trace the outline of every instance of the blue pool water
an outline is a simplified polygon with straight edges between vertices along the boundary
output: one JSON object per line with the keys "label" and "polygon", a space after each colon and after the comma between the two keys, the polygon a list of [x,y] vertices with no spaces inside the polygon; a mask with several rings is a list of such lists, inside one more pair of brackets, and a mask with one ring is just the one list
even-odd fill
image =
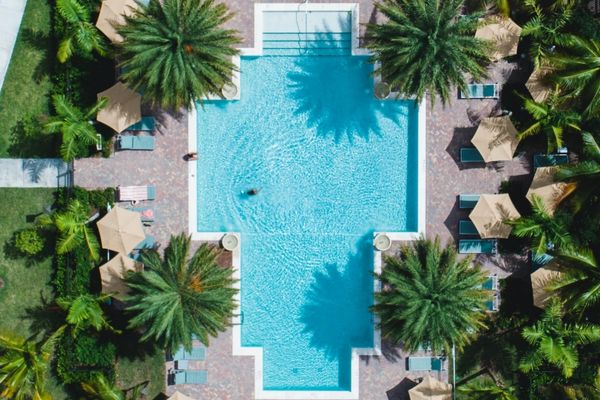
{"label": "blue pool water", "polygon": [[[209,102],[198,109],[198,231],[238,231],[242,238],[241,280],[242,346],[262,346],[264,354],[264,390],[350,390],[351,347],[373,348],[373,318],[368,309],[373,301],[373,265],[372,232],[377,231],[417,231],[417,109],[412,101],[378,101],[372,96],[372,66],[365,57],[337,56],[327,57],[305,56],[267,57],[241,57],[241,100]],[[252,188],[261,189],[255,197],[243,193]]]}

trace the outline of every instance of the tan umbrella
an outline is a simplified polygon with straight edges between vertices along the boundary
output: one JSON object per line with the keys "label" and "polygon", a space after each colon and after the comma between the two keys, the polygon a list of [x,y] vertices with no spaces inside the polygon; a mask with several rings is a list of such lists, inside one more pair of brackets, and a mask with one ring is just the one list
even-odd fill
{"label": "tan umbrella", "polygon": [[183,394],[178,391],[176,391],[173,395],[168,398],[167,400],[194,400],[194,399]]}
{"label": "tan umbrella", "polygon": [[531,203],[534,195],[540,198],[549,214],[553,215],[559,203],[575,189],[575,184],[563,182],[555,182],[554,176],[558,169],[555,165],[548,167],[539,167],[536,171],[529,189],[526,196]]}
{"label": "tan umbrella", "polygon": [[511,226],[505,223],[505,221],[515,219],[521,216],[514,206],[508,194],[499,194],[495,195],[485,194],[480,196],[479,200],[469,216],[476,228],[482,238],[507,238],[512,230]]}
{"label": "tan umbrella", "polygon": [[476,30],[475,37],[480,39],[487,40],[492,42],[493,49],[489,56],[494,62],[508,56],[515,55],[517,51],[519,40],[522,30],[512,19],[495,16],[487,18],[484,25],[482,25]]}
{"label": "tan umbrella", "polygon": [[526,86],[530,93],[533,99],[537,102],[544,102],[551,94],[553,89],[552,84],[549,83],[546,78],[548,74],[553,70],[548,67],[541,67],[535,69],[531,75],[526,83]]}
{"label": "tan umbrella", "polygon": [[145,235],[139,213],[131,211],[118,207],[113,207],[107,215],[97,222],[103,248],[126,254],[130,253],[134,248],[137,245],[145,239]]}
{"label": "tan umbrella", "polygon": [[123,38],[116,31],[115,27],[126,23],[124,16],[131,16],[137,8],[138,6],[135,0],[104,0],[95,26],[108,37],[112,43],[117,43],[122,42]]}
{"label": "tan umbrella", "polygon": [[471,141],[481,154],[485,162],[503,161],[512,159],[518,145],[519,141],[517,137],[518,132],[507,115],[501,117],[489,117],[482,120],[476,132]]}
{"label": "tan umbrella", "polygon": [[536,307],[543,309],[552,296],[552,292],[548,291],[547,288],[548,284],[560,278],[562,274],[557,268],[555,264],[552,261],[540,268],[531,274],[531,281],[533,297],[533,302]]}
{"label": "tan umbrella", "polygon": [[102,293],[107,293],[114,294],[114,297],[120,298],[128,293],[128,286],[125,284],[124,279],[127,272],[138,272],[143,270],[143,265],[128,257],[122,254],[119,254],[100,267],[99,270],[101,278],[102,288]]}
{"label": "tan umbrella", "polygon": [[108,105],[98,112],[97,117],[98,121],[110,127],[119,133],[135,123],[141,120],[141,95],[130,89],[121,82],[117,82],[114,86],[104,91],[97,94],[98,101],[104,97],[108,98]]}
{"label": "tan umbrella", "polygon": [[409,390],[409,394],[410,400],[451,400],[452,396],[452,384],[442,382],[426,374],[421,383]]}

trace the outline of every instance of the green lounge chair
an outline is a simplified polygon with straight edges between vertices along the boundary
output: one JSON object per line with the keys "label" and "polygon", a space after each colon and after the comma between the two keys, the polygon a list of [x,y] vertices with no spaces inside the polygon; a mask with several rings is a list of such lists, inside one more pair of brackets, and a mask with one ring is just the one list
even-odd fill
{"label": "green lounge chair", "polygon": [[482,285],[482,289],[492,291],[497,291],[498,289],[498,279],[497,275],[493,274],[495,275],[489,275],[487,279]]}
{"label": "green lounge chair", "polygon": [[484,159],[482,158],[481,154],[476,148],[472,147],[464,147],[460,149],[460,161],[463,163],[483,163]]}
{"label": "green lounge chair", "polygon": [[410,355],[407,359],[407,371],[441,371],[445,370],[444,365],[444,359],[440,357],[422,356],[418,356],[414,357]]}
{"label": "green lounge chair", "polygon": [[154,150],[155,146],[155,139],[153,136],[137,135],[123,135],[118,137],[118,150],[141,150],[150,151]]}
{"label": "green lounge chair", "polygon": [[128,131],[152,131],[155,129],[156,121],[155,123],[155,118],[151,116],[145,116],[138,122],[134,124],[127,128]]}
{"label": "green lounge chair", "polygon": [[534,271],[544,266],[550,262],[554,257],[551,255],[547,253],[536,254],[535,252],[531,252],[531,259],[532,271]]}
{"label": "green lounge chair", "polygon": [[175,372],[174,377],[174,385],[185,384],[205,384],[207,381],[207,370],[187,370],[185,371],[179,371]]}
{"label": "green lounge chair", "polygon": [[468,85],[467,93],[460,91],[459,96],[460,99],[498,99],[499,95],[498,84],[494,83],[488,83],[484,84],[478,83],[474,83]]}
{"label": "green lounge chair", "polygon": [[479,235],[479,233],[476,228],[472,221],[468,220],[460,220],[459,223],[459,235]]}
{"label": "green lounge chair", "polygon": [[156,190],[154,185],[146,185],[142,186],[117,186],[117,197],[118,201],[130,201],[134,202],[146,200],[154,200],[156,197]]}
{"label": "green lounge chair", "polygon": [[205,347],[194,347],[191,352],[186,351],[185,349],[181,347],[177,351],[173,356],[173,360],[190,360],[201,361],[205,359]]}
{"label": "green lounge chair", "polygon": [[146,235],[145,239],[137,245],[134,249],[135,250],[151,249],[155,248],[156,244],[156,242],[154,236],[150,235]]}
{"label": "green lounge chair", "polygon": [[490,300],[486,301],[486,307],[487,311],[493,312],[497,312],[499,309],[499,298],[498,293],[494,294]]}
{"label": "green lounge chair", "polygon": [[461,194],[459,197],[459,208],[462,209],[470,209],[474,208],[479,200],[480,196],[479,194]]}
{"label": "green lounge chair", "polygon": [[568,154],[535,154],[533,160],[533,165],[534,169],[542,167],[554,166],[561,165],[569,163],[569,158]]}
{"label": "green lounge chair", "polygon": [[459,254],[497,254],[497,241],[493,239],[460,239],[459,242]]}

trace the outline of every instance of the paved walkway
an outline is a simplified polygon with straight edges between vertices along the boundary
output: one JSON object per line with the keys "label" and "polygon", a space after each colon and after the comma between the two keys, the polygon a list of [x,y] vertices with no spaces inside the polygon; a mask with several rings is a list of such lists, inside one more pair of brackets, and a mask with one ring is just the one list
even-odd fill
{"label": "paved walkway", "polygon": [[59,159],[0,159],[0,187],[33,188],[50,188],[63,187],[69,185],[70,181],[70,176],[67,163]]}
{"label": "paved walkway", "polygon": [[26,5],[26,0],[0,0],[0,89],[1,89],[7,72],[13,50],[19,31],[22,18]]}

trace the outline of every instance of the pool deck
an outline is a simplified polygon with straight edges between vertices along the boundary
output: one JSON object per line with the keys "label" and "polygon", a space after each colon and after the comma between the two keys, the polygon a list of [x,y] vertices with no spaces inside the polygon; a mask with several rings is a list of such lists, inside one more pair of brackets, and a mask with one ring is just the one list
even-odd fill
{"label": "pool deck", "polygon": [[[487,166],[481,165],[467,168],[457,161],[460,147],[469,143],[479,119],[498,111],[498,100],[455,100],[444,108],[438,102],[433,109],[428,104],[427,119],[427,236],[439,235],[443,241],[456,240],[458,220],[469,215],[458,209],[457,196],[461,193],[496,193],[501,182],[510,178],[529,179],[531,161],[520,155],[511,161]],[[155,209],[157,220],[147,231],[155,236],[159,243],[166,243],[169,236],[187,230],[188,198],[187,164],[182,156],[189,151],[187,141],[187,119],[185,115],[177,116],[161,111],[154,111],[158,121],[156,136],[156,148],[153,152],[133,151],[116,152],[109,158],[92,158],[75,161],[74,181],[76,185],[89,188],[152,184],[156,185],[157,199],[146,203]],[[204,385],[181,385],[176,389],[196,399],[221,400],[249,400],[254,398],[254,368],[252,357],[232,356],[232,334],[229,330],[211,341],[205,360],[199,363],[197,367],[208,370],[208,383]],[[392,348],[384,344],[384,357],[361,357],[360,370],[360,400],[398,400],[406,398],[406,389],[413,385],[410,380],[424,375],[406,373],[405,356],[399,348]],[[224,0],[237,15],[228,23],[239,30],[245,38],[244,47],[252,47],[253,27],[253,0]],[[500,255],[492,257],[478,257],[486,269],[504,278],[524,265],[525,259],[522,255]],[[492,65],[489,72],[491,82],[505,83],[516,65],[502,61]],[[361,23],[374,20],[372,1],[360,1]],[[167,393],[173,393],[176,387],[170,386]],[[444,372],[440,379],[448,378]],[[391,252],[398,248],[396,243]]]}

